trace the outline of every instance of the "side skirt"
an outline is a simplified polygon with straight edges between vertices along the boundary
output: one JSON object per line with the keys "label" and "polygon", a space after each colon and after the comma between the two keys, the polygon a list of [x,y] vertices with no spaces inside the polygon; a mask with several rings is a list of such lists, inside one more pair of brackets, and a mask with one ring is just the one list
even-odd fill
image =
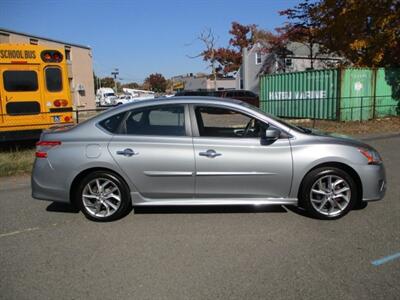
{"label": "side skirt", "polygon": [[135,206],[181,206],[222,205],[298,205],[298,198],[237,198],[233,199],[231,198],[227,199],[223,198],[206,198],[196,199],[192,198],[166,199],[156,199],[144,198],[137,193],[131,193],[132,203]]}

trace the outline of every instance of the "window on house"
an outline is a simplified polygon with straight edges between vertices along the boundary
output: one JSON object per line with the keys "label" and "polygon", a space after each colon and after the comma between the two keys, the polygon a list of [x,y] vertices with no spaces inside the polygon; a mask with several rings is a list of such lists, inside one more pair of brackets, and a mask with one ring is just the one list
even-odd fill
{"label": "window on house", "polygon": [[38,45],[38,39],[30,38],[30,44],[33,45]]}
{"label": "window on house", "polygon": [[67,61],[71,61],[71,49],[69,47],[65,47],[65,57]]}
{"label": "window on house", "polygon": [[259,51],[255,53],[255,64],[258,65],[262,63],[261,54],[261,52]]}

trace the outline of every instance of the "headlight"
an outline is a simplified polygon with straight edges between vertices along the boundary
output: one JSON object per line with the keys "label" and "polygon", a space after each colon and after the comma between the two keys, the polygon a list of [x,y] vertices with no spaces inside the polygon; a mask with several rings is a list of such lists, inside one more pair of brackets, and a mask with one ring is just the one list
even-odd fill
{"label": "headlight", "polygon": [[371,149],[363,148],[358,148],[358,149],[363,156],[368,159],[368,164],[380,164],[382,163],[382,159],[377,151]]}

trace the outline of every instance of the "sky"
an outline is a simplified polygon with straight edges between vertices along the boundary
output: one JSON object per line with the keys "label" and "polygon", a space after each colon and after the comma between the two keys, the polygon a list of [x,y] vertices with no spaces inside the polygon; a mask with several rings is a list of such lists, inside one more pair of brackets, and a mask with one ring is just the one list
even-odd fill
{"label": "sky", "polygon": [[260,28],[271,30],[281,25],[285,20],[277,11],[293,7],[299,0],[165,0],[144,1],[131,0],[61,0],[57,1],[43,0],[0,0],[0,27],[73,43],[91,46],[93,53],[93,65],[95,73],[101,77],[109,76],[115,67],[119,69],[121,82],[142,82],[149,74],[157,72],[168,78],[176,75],[210,71],[201,58],[192,59],[187,56],[194,56],[202,51],[202,43],[195,38],[204,30],[210,27],[218,38],[218,46],[228,46],[230,26],[233,20],[243,24],[257,24]]}

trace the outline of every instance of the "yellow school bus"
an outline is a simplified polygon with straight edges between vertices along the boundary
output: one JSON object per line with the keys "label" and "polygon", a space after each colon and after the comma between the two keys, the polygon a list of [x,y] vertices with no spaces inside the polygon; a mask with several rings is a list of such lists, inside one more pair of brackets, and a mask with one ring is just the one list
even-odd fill
{"label": "yellow school bus", "polygon": [[37,45],[11,44],[0,44],[0,141],[37,138],[42,130],[58,124],[69,124],[73,122],[71,97],[67,71],[67,64],[63,50]]}

